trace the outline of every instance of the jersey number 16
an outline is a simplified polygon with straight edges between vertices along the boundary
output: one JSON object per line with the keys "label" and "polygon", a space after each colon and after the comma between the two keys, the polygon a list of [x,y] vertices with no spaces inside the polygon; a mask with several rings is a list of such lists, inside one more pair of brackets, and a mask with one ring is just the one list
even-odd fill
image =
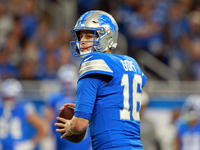
{"label": "jersey number 16", "polygon": [[[141,99],[142,93],[140,92],[138,92],[138,88],[141,89],[142,87],[141,88],[142,83],[142,79],[140,75],[136,74],[134,76],[132,82],[132,93],[130,92],[129,87],[129,78],[128,74],[124,74],[121,80],[121,86],[124,86],[123,93],[123,98],[124,96],[123,102],[123,106],[124,106],[122,110],[120,110],[120,119],[123,120],[131,120],[130,116],[131,112],[131,111],[129,111],[130,105],[129,101],[131,93],[132,94],[132,116],[135,121],[140,121],[139,111],[137,111],[138,104],[141,105]],[[138,87],[139,86],[141,87]]]}

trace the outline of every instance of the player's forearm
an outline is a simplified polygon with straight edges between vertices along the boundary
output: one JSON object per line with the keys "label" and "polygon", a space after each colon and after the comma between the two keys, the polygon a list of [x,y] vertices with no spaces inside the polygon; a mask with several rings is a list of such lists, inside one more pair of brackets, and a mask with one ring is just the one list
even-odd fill
{"label": "player's forearm", "polygon": [[33,137],[31,141],[35,144],[33,145],[37,145],[41,140],[47,133],[46,129],[44,128],[47,127],[47,122],[42,120],[43,119],[39,119],[41,118],[35,114],[33,114],[29,116],[28,119],[29,123],[33,125],[37,131],[37,132],[34,137]]}
{"label": "player's forearm", "polygon": [[[48,131],[45,131],[45,128],[42,126],[38,126],[40,125],[36,126],[37,130],[37,132],[33,138],[32,140],[36,146],[37,144],[38,146],[38,144],[42,139],[43,138],[46,136]],[[49,126],[45,123],[47,122],[44,122],[43,125],[47,127]]]}
{"label": "player's forearm", "polygon": [[32,138],[34,139],[30,140],[33,142],[36,147],[44,136],[44,134],[39,132]]}

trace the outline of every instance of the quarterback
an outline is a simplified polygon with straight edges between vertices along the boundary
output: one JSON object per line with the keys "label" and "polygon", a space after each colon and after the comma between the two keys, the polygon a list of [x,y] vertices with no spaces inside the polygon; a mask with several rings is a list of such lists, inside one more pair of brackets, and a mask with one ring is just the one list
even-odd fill
{"label": "quarterback", "polygon": [[[89,11],[83,14],[78,20],[74,28],[72,28],[73,40],[70,44],[71,51],[73,56],[78,56],[83,57],[79,70],[79,76],[77,86],[77,94],[74,117],[70,120],[68,120],[58,117],[57,119],[63,122],[54,124],[59,127],[64,127],[64,129],[57,129],[56,132],[66,132],[60,138],[74,134],[80,134],[85,131],[88,125],[89,126],[93,150],[142,150],[143,148],[140,137],[140,111],[142,90],[145,84],[147,79],[140,68],[137,62],[131,57],[123,55],[115,55],[110,52],[117,47],[118,31],[118,26],[114,18],[109,14],[103,11],[97,10],[93,11]],[[68,106],[72,104],[65,104],[63,107]]]}

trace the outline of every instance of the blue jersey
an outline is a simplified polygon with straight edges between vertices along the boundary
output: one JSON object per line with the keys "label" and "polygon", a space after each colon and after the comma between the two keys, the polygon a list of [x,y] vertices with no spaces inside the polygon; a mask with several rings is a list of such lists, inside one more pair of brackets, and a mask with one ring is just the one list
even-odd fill
{"label": "blue jersey", "polygon": [[27,116],[35,110],[33,105],[31,104],[16,104],[15,108],[11,110],[12,109],[7,109],[7,108],[3,106],[1,107],[0,105],[0,145],[2,146],[2,150],[14,150],[17,143],[18,144],[20,142],[25,141],[31,138],[32,134],[31,136],[30,130],[32,129],[31,125],[27,122]]}
{"label": "blue jersey", "polygon": [[106,53],[95,53],[86,56],[82,61],[80,65],[76,104],[75,112],[75,116],[78,117],[84,118],[89,120],[89,123],[92,140],[92,145],[94,150],[105,150],[114,148],[117,149],[131,150],[132,149],[142,150],[142,144],[140,138],[140,119],[139,112],[141,104],[141,97],[142,89],[145,84],[147,79],[140,68],[137,62],[132,58],[127,56],[121,55],[117,55]]}
{"label": "blue jersey", "polygon": [[181,142],[181,149],[179,150],[199,150],[200,148],[200,121],[198,121],[198,122],[195,126],[191,127],[188,123],[182,123],[179,127],[178,132],[178,136]]}

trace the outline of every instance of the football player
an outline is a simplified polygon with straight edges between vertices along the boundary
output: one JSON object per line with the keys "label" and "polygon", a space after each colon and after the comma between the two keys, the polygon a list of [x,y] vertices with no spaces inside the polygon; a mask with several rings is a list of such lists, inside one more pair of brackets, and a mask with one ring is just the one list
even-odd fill
{"label": "football player", "polygon": [[191,95],[188,97],[183,105],[181,114],[182,112],[181,122],[177,130],[177,137],[175,143],[175,150],[199,150],[200,148],[200,95],[196,94],[192,95]]}
{"label": "football player", "polygon": [[[57,119],[64,123],[55,123],[55,126],[66,128],[64,129],[56,129],[57,132],[66,132],[60,137],[63,138],[75,134],[80,134],[84,132],[89,124],[90,133],[92,140],[92,144],[93,150],[106,150],[110,149],[121,150],[134,150],[132,149],[142,150],[143,148],[140,137],[140,111],[142,91],[147,79],[140,68],[137,62],[132,58],[128,56],[111,54],[111,51],[117,47],[118,31],[118,26],[114,18],[109,14],[103,11],[97,10],[93,11],[89,11],[83,14],[78,20],[74,28],[72,28],[73,40],[70,44],[73,56],[81,56],[83,59],[80,65],[77,89],[77,94],[74,117],[70,120],[68,120],[58,117]],[[65,104],[62,108],[69,106],[74,106],[71,104]]]}
{"label": "football player", "polygon": [[[19,98],[22,88],[21,83],[14,79],[6,79],[1,85],[1,86],[2,105],[0,105],[0,150],[34,150],[38,145],[40,141],[45,135],[45,130],[43,126],[43,122],[40,118],[36,113],[34,107],[34,105],[30,103],[23,103],[19,102],[17,98]],[[33,133],[29,132],[33,129],[32,127],[36,128],[36,133]]]}

